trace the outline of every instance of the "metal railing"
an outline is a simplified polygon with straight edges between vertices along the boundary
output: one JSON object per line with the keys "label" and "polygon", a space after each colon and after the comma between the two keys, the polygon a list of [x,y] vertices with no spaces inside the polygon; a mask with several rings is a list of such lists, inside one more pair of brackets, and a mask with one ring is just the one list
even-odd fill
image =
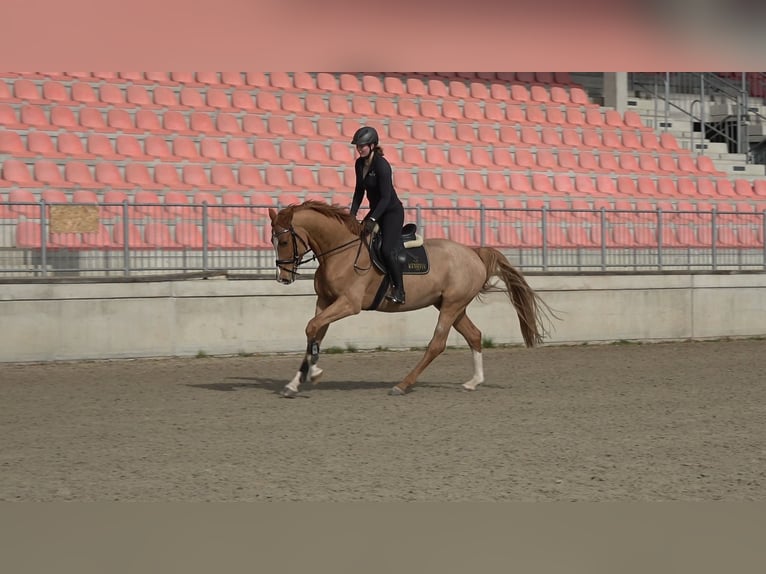
{"label": "metal railing", "polygon": [[[418,207],[406,209],[406,222],[417,222],[420,234],[427,238],[444,237],[469,245],[485,245],[498,248],[523,271],[589,271],[609,273],[614,271],[719,270],[766,270],[766,212],[672,210],[564,209],[437,208]],[[0,203],[0,278],[39,277],[124,277],[178,272],[222,271],[272,279],[275,265],[266,206],[222,206],[178,204],[99,204],[96,225],[85,231],[56,231],[54,204],[38,203]]]}
{"label": "metal railing", "polygon": [[[655,99],[654,127],[667,130],[671,122],[671,109],[686,117],[690,124],[689,130],[692,135],[692,149],[696,150],[694,140],[694,134],[699,132],[700,144],[705,139],[726,143],[730,153],[748,154],[747,130],[748,118],[748,95],[747,76],[743,73],[739,82],[711,73],[667,72],[663,73],[632,73],[628,75],[629,89],[638,94],[645,94]],[[710,111],[712,104],[719,104],[719,108],[734,111],[723,116],[712,117]],[[698,150],[705,154],[705,145],[699,145]],[[753,160],[748,155],[747,162]],[[664,109],[659,109],[661,102]]]}

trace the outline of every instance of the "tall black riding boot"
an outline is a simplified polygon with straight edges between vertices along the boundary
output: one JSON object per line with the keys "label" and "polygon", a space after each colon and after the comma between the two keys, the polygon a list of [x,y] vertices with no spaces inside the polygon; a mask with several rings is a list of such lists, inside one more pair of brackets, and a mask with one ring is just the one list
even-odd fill
{"label": "tall black riding boot", "polygon": [[398,256],[398,250],[395,250],[387,254],[386,261],[386,265],[388,269],[392,284],[391,289],[391,293],[386,297],[394,303],[403,304],[405,301],[405,293],[403,283],[402,273]]}

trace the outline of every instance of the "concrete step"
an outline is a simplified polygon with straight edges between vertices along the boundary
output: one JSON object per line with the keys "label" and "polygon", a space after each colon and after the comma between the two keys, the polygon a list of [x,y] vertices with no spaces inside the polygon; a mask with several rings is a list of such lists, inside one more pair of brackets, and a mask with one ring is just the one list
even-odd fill
{"label": "concrete step", "polygon": [[746,164],[740,161],[732,161],[720,159],[714,159],[713,162],[717,168],[733,177],[752,176],[756,178],[761,178],[766,177],[766,166],[762,164]]}

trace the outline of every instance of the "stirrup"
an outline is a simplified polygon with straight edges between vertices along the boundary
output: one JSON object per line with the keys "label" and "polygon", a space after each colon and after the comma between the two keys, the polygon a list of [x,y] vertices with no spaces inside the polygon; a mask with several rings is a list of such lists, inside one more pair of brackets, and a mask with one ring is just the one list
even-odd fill
{"label": "stirrup", "polygon": [[386,298],[391,301],[398,304],[405,304],[405,294],[403,289],[397,289],[392,293],[386,295]]}

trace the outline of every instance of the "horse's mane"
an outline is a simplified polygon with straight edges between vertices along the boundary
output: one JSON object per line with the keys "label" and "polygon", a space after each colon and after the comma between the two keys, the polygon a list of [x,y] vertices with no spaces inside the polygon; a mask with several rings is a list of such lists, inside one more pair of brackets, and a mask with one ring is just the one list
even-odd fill
{"label": "horse's mane", "polygon": [[317,201],[310,200],[301,204],[288,206],[279,212],[276,222],[282,226],[287,227],[291,224],[294,213],[306,210],[311,210],[331,219],[341,222],[352,234],[359,235],[361,231],[361,226],[353,215],[349,213],[348,209],[337,205],[332,205]]}

